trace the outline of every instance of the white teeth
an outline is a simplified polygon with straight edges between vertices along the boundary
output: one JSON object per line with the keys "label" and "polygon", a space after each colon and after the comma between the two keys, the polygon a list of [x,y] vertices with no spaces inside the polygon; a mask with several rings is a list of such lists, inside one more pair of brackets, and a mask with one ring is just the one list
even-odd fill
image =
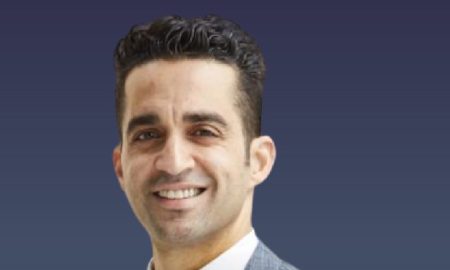
{"label": "white teeth", "polygon": [[158,192],[158,195],[161,197],[169,199],[183,199],[197,196],[200,192],[200,189],[198,188],[188,188],[190,189],[178,190],[163,190]]}

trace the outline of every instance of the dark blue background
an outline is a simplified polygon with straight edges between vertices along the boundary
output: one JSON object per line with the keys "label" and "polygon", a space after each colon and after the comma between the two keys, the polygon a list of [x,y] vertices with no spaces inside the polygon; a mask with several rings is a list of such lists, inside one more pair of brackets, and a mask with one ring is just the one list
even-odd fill
{"label": "dark blue background", "polygon": [[126,33],[132,24],[146,22],[163,15],[174,14],[193,16],[215,13],[237,21],[258,40],[266,57],[268,67],[263,118],[264,133],[273,135],[278,147],[278,159],[271,177],[256,191],[254,221],[257,234],[284,259],[305,270],[322,269],[450,269],[450,75],[450,5],[445,1],[401,4],[397,2],[327,1],[259,3],[196,1],[120,1],[114,2],[76,1],[65,3],[58,1],[2,1],[0,5],[0,169],[0,269],[144,269],[151,254],[147,235],[135,219],[117,183],[111,164],[111,151],[117,141],[113,101],[114,79],[112,53],[118,39]]}

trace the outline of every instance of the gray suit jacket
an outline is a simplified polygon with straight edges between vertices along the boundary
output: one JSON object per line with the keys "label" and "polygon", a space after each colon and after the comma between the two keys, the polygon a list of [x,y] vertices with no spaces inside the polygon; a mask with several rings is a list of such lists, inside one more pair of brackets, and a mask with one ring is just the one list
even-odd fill
{"label": "gray suit jacket", "polygon": [[275,254],[265,245],[260,241],[259,241],[258,245],[249,261],[246,266],[245,270],[298,270],[298,269],[282,260]]}

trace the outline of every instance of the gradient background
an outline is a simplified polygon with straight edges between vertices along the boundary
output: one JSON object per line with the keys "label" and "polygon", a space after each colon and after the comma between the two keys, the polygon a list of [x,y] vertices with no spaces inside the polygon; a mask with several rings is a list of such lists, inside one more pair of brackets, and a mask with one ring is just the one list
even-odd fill
{"label": "gradient background", "polygon": [[112,52],[118,39],[126,34],[132,24],[146,22],[162,15],[175,14],[193,16],[215,13],[236,21],[257,39],[265,55],[268,67],[263,118],[264,133],[273,135],[278,147],[278,159],[272,175],[256,192],[254,222],[258,236],[283,258],[303,270],[324,269],[428,269],[450,269],[450,5],[448,1],[401,4],[397,2],[326,1],[259,3],[196,1],[115,1],[73,1],[69,3],[58,1],[2,1],[0,5],[0,161],[0,269],[144,269],[151,255],[147,235],[135,219],[118,185],[112,169],[111,151],[117,141],[113,101],[114,78]]}

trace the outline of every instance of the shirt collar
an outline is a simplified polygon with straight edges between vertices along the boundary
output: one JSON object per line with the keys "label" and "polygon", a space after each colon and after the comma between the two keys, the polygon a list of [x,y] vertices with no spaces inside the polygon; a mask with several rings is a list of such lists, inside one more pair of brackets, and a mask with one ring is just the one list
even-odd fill
{"label": "shirt collar", "polygon": [[[258,243],[258,239],[255,232],[253,228],[249,233],[242,238],[232,246],[199,270],[227,270],[229,269],[244,270],[247,264],[256,248]],[[148,265],[147,270],[152,270],[152,258]]]}

